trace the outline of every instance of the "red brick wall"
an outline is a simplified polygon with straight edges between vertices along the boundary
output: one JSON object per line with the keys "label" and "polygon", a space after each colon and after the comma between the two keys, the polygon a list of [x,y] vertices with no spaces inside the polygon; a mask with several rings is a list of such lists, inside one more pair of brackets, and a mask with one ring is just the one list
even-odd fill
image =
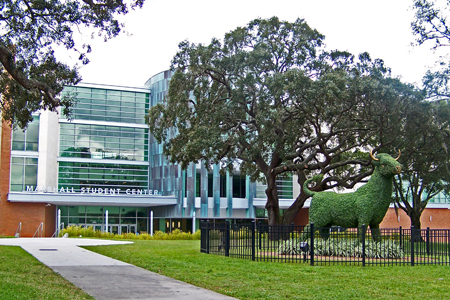
{"label": "red brick wall", "polygon": [[10,173],[11,149],[11,128],[8,123],[3,122],[2,127],[1,135],[0,186],[0,236],[13,236],[18,228],[20,222],[22,222],[22,226],[21,237],[32,237],[42,221],[44,224],[43,236],[50,236],[55,232],[56,214],[56,206],[48,206],[44,203],[35,204],[33,203],[13,203],[7,201],[7,196],[9,192],[9,187],[10,183],[9,179]]}

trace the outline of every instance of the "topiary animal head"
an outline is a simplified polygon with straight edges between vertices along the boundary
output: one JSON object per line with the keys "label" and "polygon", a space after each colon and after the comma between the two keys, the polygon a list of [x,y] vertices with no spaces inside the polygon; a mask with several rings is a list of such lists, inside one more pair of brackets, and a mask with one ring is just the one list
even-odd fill
{"label": "topiary animal head", "polygon": [[383,153],[378,154],[374,157],[371,150],[370,155],[371,159],[372,157],[372,163],[376,168],[376,169],[382,176],[387,177],[392,177],[395,175],[400,173],[402,169],[401,164],[397,161],[399,158],[401,153],[399,150],[399,156],[395,159],[391,156],[389,154]]}

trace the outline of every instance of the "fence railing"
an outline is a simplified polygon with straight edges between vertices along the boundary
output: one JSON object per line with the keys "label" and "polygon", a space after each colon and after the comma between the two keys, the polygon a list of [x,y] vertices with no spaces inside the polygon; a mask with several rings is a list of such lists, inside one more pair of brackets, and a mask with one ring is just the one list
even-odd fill
{"label": "fence railing", "polygon": [[200,226],[201,232],[201,252],[260,261],[299,262],[308,263],[312,265],[337,264],[372,265],[412,265],[431,264],[450,265],[450,229],[442,229],[388,228],[384,228],[376,230],[367,230],[366,226],[359,228],[342,228],[338,227],[324,228],[315,228],[313,223],[309,226],[281,225],[272,226],[254,222],[246,224],[232,224],[228,222],[212,222],[202,221]]}

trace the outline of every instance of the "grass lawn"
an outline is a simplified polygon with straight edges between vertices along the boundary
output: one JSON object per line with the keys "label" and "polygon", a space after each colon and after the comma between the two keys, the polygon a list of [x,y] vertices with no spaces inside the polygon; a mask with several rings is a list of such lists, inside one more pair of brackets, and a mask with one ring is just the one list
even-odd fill
{"label": "grass lawn", "polygon": [[200,241],[163,241],[137,241],[132,245],[122,245],[91,247],[85,247],[88,249],[176,279],[241,299],[421,299],[449,299],[450,266],[397,266],[393,267],[369,266],[364,268],[359,266],[311,266],[301,263],[297,264],[258,262],[200,253]]}
{"label": "grass lawn", "polygon": [[0,246],[0,299],[10,300],[15,299],[53,299],[57,300],[62,299],[94,299],[51,270],[51,269],[42,264],[20,247],[12,246]]}

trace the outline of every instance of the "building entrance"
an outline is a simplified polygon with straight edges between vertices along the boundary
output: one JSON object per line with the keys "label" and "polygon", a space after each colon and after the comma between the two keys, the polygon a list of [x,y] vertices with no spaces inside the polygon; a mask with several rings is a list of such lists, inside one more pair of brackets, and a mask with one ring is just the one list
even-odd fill
{"label": "building entrance", "polygon": [[[144,233],[148,232],[148,208],[144,207],[117,207],[95,206],[58,206],[58,208],[61,212],[61,222],[65,224],[86,227],[92,226],[94,230],[116,234],[135,233]],[[108,220],[106,220],[106,216],[108,216]],[[108,228],[106,228],[106,224],[108,224]]]}

